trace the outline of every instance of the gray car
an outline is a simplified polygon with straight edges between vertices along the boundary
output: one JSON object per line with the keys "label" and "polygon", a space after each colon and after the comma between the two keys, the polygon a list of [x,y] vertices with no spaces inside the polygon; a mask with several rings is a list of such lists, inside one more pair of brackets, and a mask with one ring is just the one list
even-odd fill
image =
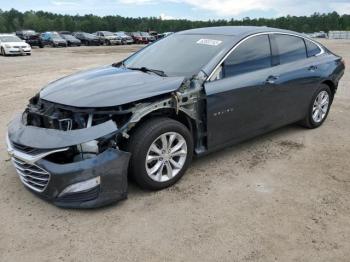
{"label": "gray car", "polygon": [[8,150],[20,179],[27,188],[39,196],[61,207],[90,208],[111,204],[127,197],[127,184],[129,175],[142,189],[159,190],[173,185],[184,175],[193,157],[203,155],[292,123],[298,123],[310,129],[319,127],[326,119],[345,67],[342,59],[317,42],[295,32],[265,27],[213,27],[189,30],[173,34],[149,45],[120,62],[74,74],[50,83],[31,99],[26,109],[9,124],[7,140]]}
{"label": "gray car", "polygon": [[102,44],[109,45],[118,45],[122,44],[122,38],[118,36],[117,36],[111,32],[107,31],[98,31],[93,34],[95,35],[100,39],[100,43]]}
{"label": "gray car", "polygon": [[122,44],[133,44],[134,42],[133,38],[125,33],[126,32],[121,31],[120,32],[116,32],[115,35],[121,38]]}

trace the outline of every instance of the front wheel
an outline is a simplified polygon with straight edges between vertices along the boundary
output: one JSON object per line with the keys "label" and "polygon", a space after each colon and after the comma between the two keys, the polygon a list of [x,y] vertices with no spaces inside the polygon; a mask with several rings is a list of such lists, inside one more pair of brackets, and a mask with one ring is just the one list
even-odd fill
{"label": "front wheel", "polygon": [[146,122],[135,131],[131,137],[128,145],[128,149],[131,153],[130,168],[130,174],[132,177],[141,188],[152,190],[160,190],[175,184],[184,174],[192,159],[193,153],[193,140],[191,134],[186,126],[177,121],[167,118],[156,118]]}
{"label": "front wheel", "polygon": [[1,54],[2,56],[6,56],[6,52],[5,52],[4,48],[1,47]]}
{"label": "front wheel", "polygon": [[318,90],[315,93],[310,103],[308,110],[307,116],[301,122],[301,124],[305,127],[312,129],[321,126],[326,119],[328,115],[332,103],[333,97],[333,95],[328,85],[322,84]]}

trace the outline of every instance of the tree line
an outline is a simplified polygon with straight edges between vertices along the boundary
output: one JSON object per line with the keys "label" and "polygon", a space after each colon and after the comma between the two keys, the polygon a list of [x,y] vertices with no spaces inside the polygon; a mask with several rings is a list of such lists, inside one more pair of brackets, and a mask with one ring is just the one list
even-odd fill
{"label": "tree line", "polygon": [[268,19],[266,18],[260,18],[252,19],[248,17],[243,19],[237,20],[233,19],[225,20],[192,21],[183,19],[175,20],[163,20],[157,17],[137,17],[139,18],[123,17],[118,15],[102,17],[90,14],[88,15],[64,15],[41,11],[31,11],[21,12],[14,9],[7,11],[0,10],[0,32],[12,32],[22,29],[32,29],[39,32],[50,31],[78,31],[93,32],[103,30],[115,32],[116,31],[147,31],[152,30],[160,32],[177,31],[194,28],[213,26],[243,25],[266,26],[287,29],[304,33],[323,31],[327,32],[331,30],[350,30],[350,15],[340,15],[336,12],[328,13],[315,13],[310,16],[289,16]]}

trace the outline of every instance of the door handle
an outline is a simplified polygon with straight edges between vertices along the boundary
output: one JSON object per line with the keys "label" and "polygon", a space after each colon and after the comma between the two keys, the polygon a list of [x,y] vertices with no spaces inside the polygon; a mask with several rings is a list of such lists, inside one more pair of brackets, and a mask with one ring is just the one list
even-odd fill
{"label": "door handle", "polygon": [[309,67],[308,70],[310,71],[314,71],[318,69],[318,67],[313,65]]}
{"label": "door handle", "polygon": [[275,84],[275,83],[279,78],[280,77],[276,75],[272,75],[270,76],[266,79],[265,83],[270,84]]}

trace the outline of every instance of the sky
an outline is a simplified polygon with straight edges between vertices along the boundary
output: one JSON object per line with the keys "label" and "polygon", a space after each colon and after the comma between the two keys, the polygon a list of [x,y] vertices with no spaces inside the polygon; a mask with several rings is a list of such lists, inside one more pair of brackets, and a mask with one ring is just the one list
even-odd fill
{"label": "sky", "polygon": [[304,15],[310,15],[316,12],[324,13],[336,11],[340,14],[350,14],[350,0],[79,0],[24,0],[20,1],[16,0],[0,0],[0,9],[7,10],[14,8],[20,11],[37,10],[42,10],[55,13],[75,15],[93,14],[101,16],[110,15],[120,15],[126,17],[162,17],[162,19],[183,19],[198,20],[221,19],[241,19],[245,17],[257,18],[261,17],[272,18],[287,15],[293,15],[297,16]]}

